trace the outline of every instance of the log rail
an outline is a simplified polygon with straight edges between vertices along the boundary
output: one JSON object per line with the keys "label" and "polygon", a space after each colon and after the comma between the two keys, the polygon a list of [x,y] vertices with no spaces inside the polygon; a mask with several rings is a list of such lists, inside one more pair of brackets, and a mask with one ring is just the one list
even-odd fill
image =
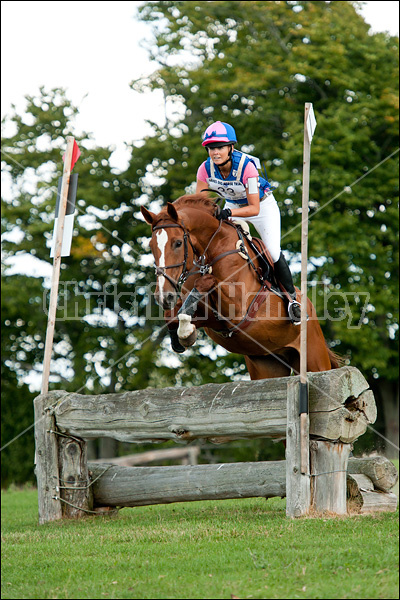
{"label": "log rail", "polygon": [[[285,377],[274,379],[222,384],[211,384],[188,388],[164,388],[161,394],[159,389],[148,389],[122,393],[91,396],[64,392],[51,392],[46,395],[46,400],[61,432],[87,440],[102,437],[111,437],[120,441],[141,443],[172,440],[189,442],[196,439],[216,440],[265,437],[274,438],[285,438],[287,423],[287,398],[288,384],[295,385],[299,377]],[[335,371],[309,374],[310,436],[328,440],[351,443],[366,431],[367,426],[376,420],[376,408],[373,394],[364,378],[356,368],[344,367]]]}
{"label": "log rail", "polygon": [[[311,506],[316,512],[330,511],[341,515],[347,511],[346,496],[349,492],[357,513],[375,506],[382,510],[392,510],[395,505],[392,493],[389,501],[384,500],[397,476],[387,464],[356,463],[351,476],[348,467],[354,459],[349,459],[352,444],[376,418],[376,408],[373,395],[361,373],[353,367],[343,367],[332,371],[308,374],[310,419],[310,472],[308,479],[300,478],[298,432],[298,377],[219,384],[209,384],[197,387],[137,390],[115,394],[87,395],[57,391],[38,396],[34,401],[35,411],[36,470],[39,495],[39,524],[64,517],[79,517],[105,507],[116,507],[210,499],[227,498],[287,496],[287,515],[293,517],[305,514],[300,487],[306,485],[311,491]],[[198,439],[219,443],[237,439],[262,438],[286,439],[286,461],[166,467],[129,467],[121,465],[86,463],[86,440],[110,436],[117,440],[134,443],[174,441],[186,444]],[[369,477],[372,487],[367,494],[356,482],[363,476]]]}

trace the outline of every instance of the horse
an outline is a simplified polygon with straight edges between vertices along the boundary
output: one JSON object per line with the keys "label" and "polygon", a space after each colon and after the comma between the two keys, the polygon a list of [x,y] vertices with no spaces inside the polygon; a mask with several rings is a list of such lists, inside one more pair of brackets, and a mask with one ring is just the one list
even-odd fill
{"label": "horse", "polygon": [[[142,216],[152,228],[150,247],[155,260],[157,283],[155,291],[155,300],[164,310],[164,315],[171,333],[178,335],[179,344],[185,349],[194,344],[198,328],[202,327],[212,340],[230,352],[243,355],[251,380],[288,376],[293,372],[297,374],[300,368],[300,327],[292,323],[287,315],[287,301],[284,290],[274,283],[273,271],[269,282],[260,276],[259,252],[248,236],[243,234],[242,228],[229,221],[220,221],[216,217],[219,207],[208,195],[201,194],[185,195],[170,203],[156,214],[141,206]],[[324,371],[340,367],[339,358],[327,347],[313,303],[307,298],[307,371]],[[299,300],[299,289],[295,289]]]}

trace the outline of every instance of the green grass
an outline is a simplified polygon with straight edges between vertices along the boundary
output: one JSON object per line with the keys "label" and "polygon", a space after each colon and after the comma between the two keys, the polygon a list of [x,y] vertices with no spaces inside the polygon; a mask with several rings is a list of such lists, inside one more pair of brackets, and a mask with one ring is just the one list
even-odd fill
{"label": "green grass", "polygon": [[261,499],[201,502],[124,509],[115,517],[91,517],[78,521],[57,522],[41,526],[37,525],[37,494],[35,490],[8,490],[2,494],[2,598],[174,598],[178,599],[215,598],[380,598],[385,599],[398,598],[398,513],[331,519],[310,519],[290,520],[285,517],[285,501],[280,499],[265,500]]}

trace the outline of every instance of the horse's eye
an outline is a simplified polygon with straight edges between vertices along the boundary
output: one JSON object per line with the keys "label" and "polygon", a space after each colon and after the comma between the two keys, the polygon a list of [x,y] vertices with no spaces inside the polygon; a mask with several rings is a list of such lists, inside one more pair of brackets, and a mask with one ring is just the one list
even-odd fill
{"label": "horse's eye", "polygon": [[175,249],[178,248],[180,248],[181,247],[183,242],[181,241],[183,240],[177,240],[174,244]]}

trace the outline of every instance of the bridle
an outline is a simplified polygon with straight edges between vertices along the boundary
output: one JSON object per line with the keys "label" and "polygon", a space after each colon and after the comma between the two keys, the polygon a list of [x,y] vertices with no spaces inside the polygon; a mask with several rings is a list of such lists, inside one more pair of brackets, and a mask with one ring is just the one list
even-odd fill
{"label": "bridle", "polygon": [[[170,228],[177,227],[183,230],[184,254],[183,261],[179,263],[162,267],[157,266],[155,269],[156,276],[163,276],[171,283],[177,292],[180,292],[180,289],[190,275],[187,267],[188,251],[188,240],[195,255],[196,251],[191,240],[190,235],[185,226],[178,223],[171,223],[154,227],[152,231]],[[173,280],[166,272],[167,269],[177,268],[183,266],[182,272],[178,280],[178,281]]]}
{"label": "bridle", "polygon": [[[154,227],[153,231],[169,228],[177,227],[183,230],[184,236],[184,258],[182,262],[176,264],[163,267],[156,267],[155,271],[156,275],[165,277],[172,285],[179,295],[181,292],[181,288],[188,278],[193,275],[198,274],[202,276],[212,271],[212,267],[216,262],[229,255],[239,253],[246,253],[248,263],[254,270],[260,280],[261,286],[256,294],[247,310],[245,315],[238,324],[224,330],[218,329],[218,334],[224,337],[230,337],[244,329],[252,323],[259,308],[271,290],[271,282],[263,280],[248,253],[245,247],[243,236],[240,232],[240,227],[236,227],[232,222],[226,221],[227,224],[232,225],[236,230],[242,243],[239,248],[222,253],[210,261],[206,261],[206,254],[213,240],[220,230],[223,222],[221,220],[218,227],[211,237],[204,252],[199,256],[190,237],[190,234],[183,223],[169,223]],[[177,282],[167,275],[166,270],[183,266],[181,274]],[[188,255],[188,243],[190,243],[194,254],[193,261],[193,268],[189,270],[187,265]],[[217,307],[213,307],[212,298],[210,298],[212,311],[217,320],[226,324],[227,319],[219,314]],[[277,290],[273,290],[275,294]]]}
{"label": "bridle", "polygon": [[[218,227],[211,237],[203,253],[199,255],[191,239],[190,234],[183,223],[169,223],[154,227],[152,231],[176,227],[180,228],[183,232],[184,252],[184,257],[182,262],[176,264],[163,267],[156,266],[155,271],[156,276],[164,276],[179,294],[182,286],[190,276],[198,274],[202,276],[208,273],[211,273],[212,267],[215,263],[226,256],[238,253],[238,249],[225,252],[219,255],[207,263],[206,254],[215,237],[219,232],[222,226],[222,221],[219,221]],[[183,267],[182,272],[177,281],[173,280],[166,272],[166,270],[180,267]],[[188,257],[188,241],[192,249],[194,256],[192,269],[188,269],[187,263]]]}

